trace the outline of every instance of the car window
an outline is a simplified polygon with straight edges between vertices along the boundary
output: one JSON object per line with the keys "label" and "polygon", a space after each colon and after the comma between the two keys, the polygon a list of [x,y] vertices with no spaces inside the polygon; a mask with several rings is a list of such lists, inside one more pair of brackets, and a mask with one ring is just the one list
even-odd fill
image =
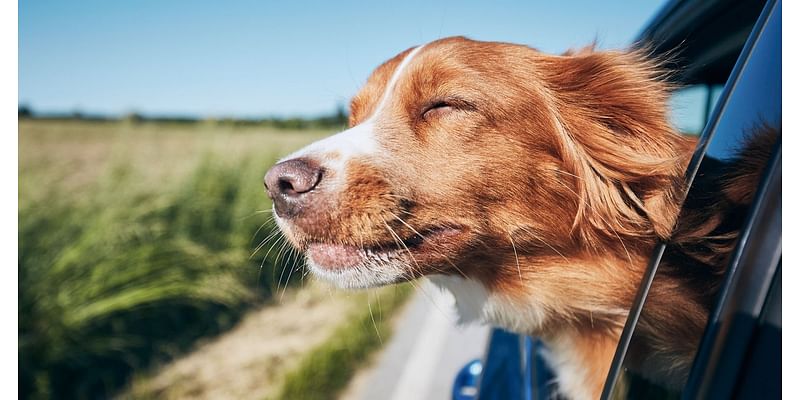
{"label": "car window", "polygon": [[670,99],[670,119],[674,126],[683,134],[697,136],[701,133],[722,91],[723,85],[717,84],[696,84],[679,88],[672,95]]}
{"label": "car window", "polygon": [[[633,307],[604,395],[613,398],[679,398],[688,377],[688,371],[682,363],[691,362],[694,358],[679,355],[696,353],[705,326],[688,326],[682,323],[654,325],[655,315],[663,314],[670,307],[680,307],[684,304],[701,304],[708,310],[713,310],[719,292],[725,289],[721,271],[712,265],[726,266],[731,252],[736,245],[738,231],[745,221],[752,199],[746,193],[754,193],[759,182],[761,168],[765,168],[775,143],[779,143],[781,131],[781,48],[780,5],[769,1],[738,61],[700,142],[700,153],[696,154],[689,175],[692,180],[686,203],[673,236],[699,234],[704,240],[691,245],[666,244],[658,247],[652,261],[651,281],[644,279],[639,304],[642,313],[636,313],[637,303]],[[678,283],[693,286],[699,296],[691,301],[677,297],[667,298],[664,288]],[[659,347],[658,336],[685,338],[682,349]],[[734,176],[742,177],[742,170],[753,175],[750,179],[737,179],[735,187],[730,184]],[[701,234],[691,229],[707,229]],[[703,95],[686,93],[686,97]]]}

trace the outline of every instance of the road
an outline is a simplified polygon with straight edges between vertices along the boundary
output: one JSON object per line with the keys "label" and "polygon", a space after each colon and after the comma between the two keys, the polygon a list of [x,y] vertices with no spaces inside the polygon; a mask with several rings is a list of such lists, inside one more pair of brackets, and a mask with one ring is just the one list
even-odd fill
{"label": "road", "polygon": [[419,288],[397,323],[394,334],[371,369],[358,376],[353,386],[344,397],[351,400],[397,399],[443,400],[450,399],[453,380],[457,373],[467,362],[483,356],[489,333],[489,327],[473,325],[458,327],[452,296],[426,281]]}

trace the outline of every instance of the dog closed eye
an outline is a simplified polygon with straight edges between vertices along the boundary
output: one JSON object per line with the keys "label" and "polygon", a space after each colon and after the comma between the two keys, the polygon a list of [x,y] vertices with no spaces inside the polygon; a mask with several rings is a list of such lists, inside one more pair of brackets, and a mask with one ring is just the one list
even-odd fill
{"label": "dog closed eye", "polygon": [[425,106],[420,116],[424,119],[428,119],[437,117],[449,112],[453,111],[454,107],[448,102],[443,100],[439,100],[432,103],[432,104]]}

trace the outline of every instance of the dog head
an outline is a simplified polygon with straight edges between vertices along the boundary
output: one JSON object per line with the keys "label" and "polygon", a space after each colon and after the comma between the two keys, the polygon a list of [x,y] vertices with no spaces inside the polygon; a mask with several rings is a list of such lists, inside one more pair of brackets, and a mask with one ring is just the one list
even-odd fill
{"label": "dog head", "polygon": [[515,287],[519,290],[554,291],[553,280],[562,276],[561,284],[569,286],[579,260],[602,251],[621,258],[669,233],[677,210],[677,197],[690,144],[674,132],[667,121],[668,87],[659,77],[659,69],[639,52],[596,52],[590,49],[554,57],[520,45],[475,41],[459,37],[443,39],[404,51],[377,68],[351,102],[350,128],[288,156],[268,172],[264,182],[273,201],[276,221],[290,242],[305,253],[310,270],[315,274],[342,287],[371,287],[433,274],[465,276],[493,290]]}

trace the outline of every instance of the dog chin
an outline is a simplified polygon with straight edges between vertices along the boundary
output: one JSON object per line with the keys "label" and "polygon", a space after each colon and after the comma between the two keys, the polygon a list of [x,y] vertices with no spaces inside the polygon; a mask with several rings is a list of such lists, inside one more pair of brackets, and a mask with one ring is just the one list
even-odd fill
{"label": "dog chin", "polygon": [[384,263],[380,265],[374,265],[365,263],[345,268],[341,268],[331,269],[316,263],[310,257],[306,257],[307,261],[307,266],[311,273],[319,279],[330,283],[342,289],[364,289],[378,287],[401,282],[407,281],[406,267],[402,264],[397,262]]}

